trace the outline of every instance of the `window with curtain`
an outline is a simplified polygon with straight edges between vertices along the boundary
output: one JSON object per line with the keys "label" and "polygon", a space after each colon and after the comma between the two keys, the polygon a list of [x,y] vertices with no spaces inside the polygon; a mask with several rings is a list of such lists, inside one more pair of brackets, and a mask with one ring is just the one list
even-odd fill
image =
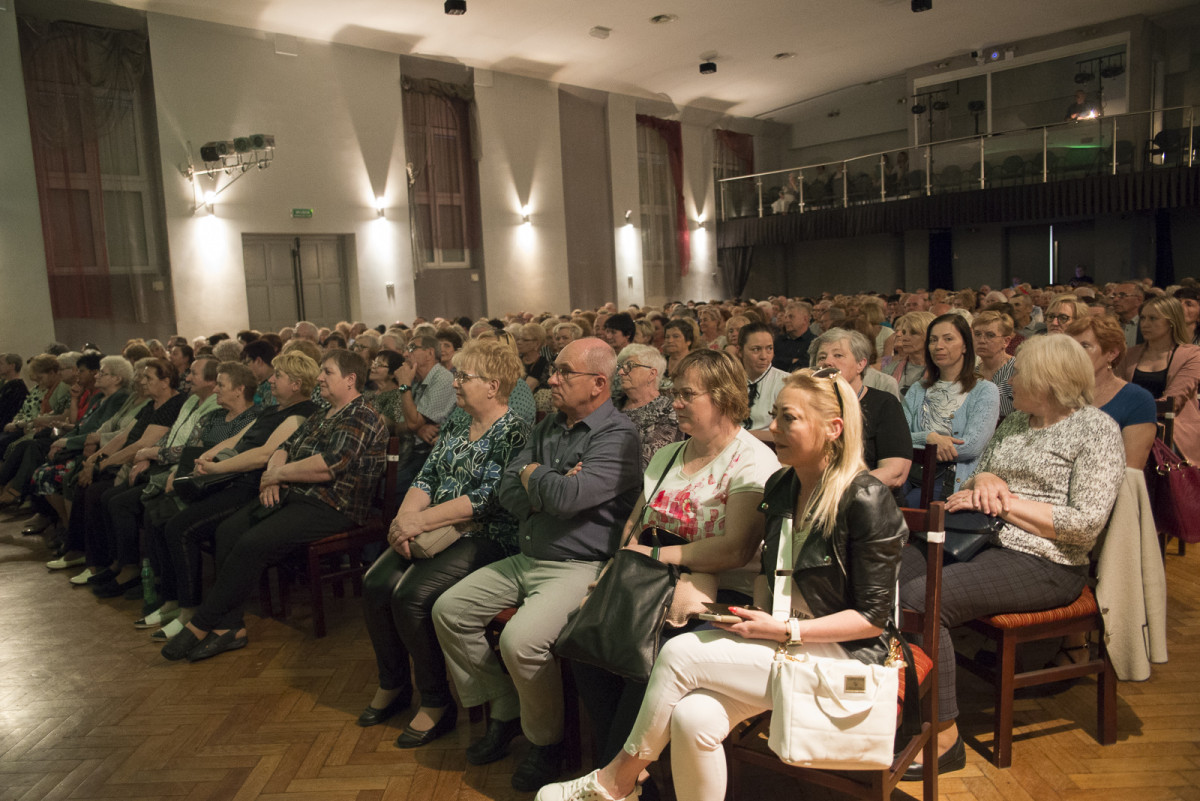
{"label": "window with curtain", "polygon": [[639,114],[637,128],[639,188],[643,271],[648,303],[660,303],[675,298],[680,288],[677,224],[678,210],[674,179],[668,142],[653,125],[645,123]]}
{"label": "window with curtain", "polygon": [[171,333],[175,327],[165,243],[165,229],[154,120],[148,43],[145,33],[21,17],[19,33],[56,337],[75,344],[86,338],[114,347],[129,337]]}
{"label": "window with curtain", "polygon": [[435,81],[405,78],[403,85],[403,101],[406,148],[408,159],[409,203],[413,243],[414,263],[418,268],[471,267],[478,259],[479,235],[479,205],[472,142],[470,105],[474,88]]}
{"label": "window with curtain", "polygon": [[719,183],[724,179],[753,174],[754,166],[753,135],[718,129],[713,131],[713,161],[714,183],[717,188],[718,214],[723,212],[726,218],[745,216],[756,213],[757,203],[756,187],[752,180]]}

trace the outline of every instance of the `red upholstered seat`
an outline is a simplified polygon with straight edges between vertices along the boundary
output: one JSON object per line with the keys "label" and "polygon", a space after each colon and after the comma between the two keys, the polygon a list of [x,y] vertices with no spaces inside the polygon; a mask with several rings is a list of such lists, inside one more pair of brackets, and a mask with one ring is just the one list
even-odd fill
{"label": "red upholstered seat", "polygon": [[1066,606],[1034,612],[1016,613],[1004,613],[980,618],[981,621],[998,629],[1013,629],[1092,616],[1098,613],[1097,603],[1091,588],[1085,586],[1080,596],[1072,603]]}
{"label": "red upholstered seat", "polygon": [[[923,650],[918,646],[912,644],[911,649],[918,682],[923,685],[932,667],[932,662]],[[905,694],[905,672],[901,671],[899,677],[899,686],[897,715],[901,716]]]}

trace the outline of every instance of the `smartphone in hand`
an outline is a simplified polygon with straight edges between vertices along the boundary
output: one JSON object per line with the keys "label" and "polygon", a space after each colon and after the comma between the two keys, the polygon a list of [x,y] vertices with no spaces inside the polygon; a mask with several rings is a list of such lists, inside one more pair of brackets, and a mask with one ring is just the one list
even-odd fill
{"label": "smartphone in hand", "polygon": [[698,619],[707,621],[734,624],[742,622],[743,618],[736,616],[729,611],[729,605],[712,602],[705,602],[704,606],[707,611],[697,614]]}

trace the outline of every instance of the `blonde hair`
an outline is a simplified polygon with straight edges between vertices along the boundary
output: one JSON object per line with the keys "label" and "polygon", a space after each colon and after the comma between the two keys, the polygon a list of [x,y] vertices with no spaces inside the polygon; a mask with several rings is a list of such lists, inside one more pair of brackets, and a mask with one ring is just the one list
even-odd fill
{"label": "blonde hair", "polygon": [[741,363],[725,352],[706,349],[692,350],[680,361],[675,374],[677,383],[690,370],[694,370],[702,390],[708,392],[714,404],[724,416],[740,425],[750,414],[748,394],[748,379]]}
{"label": "blonde hair", "polygon": [[1190,344],[1186,338],[1184,333],[1186,329],[1182,304],[1177,298],[1161,296],[1147,299],[1138,313],[1143,316],[1147,309],[1158,311],[1171,327],[1172,340],[1175,345],[1183,345]]}
{"label": "blonde hair", "polygon": [[272,360],[272,369],[279,372],[300,383],[300,393],[305,397],[309,397],[316,385],[316,381],[320,371],[320,365],[300,347],[287,349]]}
{"label": "blonde hair", "polygon": [[468,341],[462,350],[457,352],[453,359],[453,364],[468,373],[475,372],[485,380],[496,380],[498,384],[498,391],[506,404],[513,389],[524,374],[524,368],[514,349],[510,345],[495,338],[476,338]]}
{"label": "blonde hair", "polygon": [[844,423],[841,436],[828,442],[829,456],[819,484],[802,512],[800,519],[808,521],[814,531],[820,532],[822,536],[829,537],[834,529],[841,499],[856,476],[868,469],[863,459],[863,429],[861,409],[855,392],[840,375],[831,378],[815,377],[812,369],[801,369],[790,374],[781,390],[794,389],[801,391],[812,410],[825,422],[840,417]]}
{"label": "blonde hair", "polygon": [[1087,303],[1073,294],[1061,294],[1054,297],[1047,306],[1045,311],[1046,315],[1053,313],[1054,309],[1059,306],[1066,306],[1070,308],[1072,315],[1072,321],[1088,316],[1090,313]]}
{"label": "blonde hair", "polygon": [[1007,337],[1013,336],[1015,325],[1013,320],[1008,314],[994,310],[982,311],[976,314],[971,324],[972,329],[983,327],[994,323],[999,325],[1002,336]]}
{"label": "blonde hair", "polygon": [[1020,387],[1023,392],[1036,398],[1051,399],[1064,409],[1073,411],[1091,404],[1094,396],[1095,382],[1093,366],[1082,347],[1074,338],[1066,334],[1050,334],[1027,339],[1017,350],[1017,361],[1011,384]]}
{"label": "blonde hair", "polygon": [[918,311],[904,314],[896,321],[894,331],[924,337],[929,326],[937,316],[927,311]]}

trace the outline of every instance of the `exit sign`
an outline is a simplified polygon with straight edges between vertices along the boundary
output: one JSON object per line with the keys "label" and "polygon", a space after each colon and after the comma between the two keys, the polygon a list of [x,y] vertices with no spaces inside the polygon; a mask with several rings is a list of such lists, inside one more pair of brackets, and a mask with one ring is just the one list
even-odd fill
{"label": "exit sign", "polygon": [[291,214],[292,218],[299,219],[311,219],[313,216],[313,209],[309,208],[293,208]]}

